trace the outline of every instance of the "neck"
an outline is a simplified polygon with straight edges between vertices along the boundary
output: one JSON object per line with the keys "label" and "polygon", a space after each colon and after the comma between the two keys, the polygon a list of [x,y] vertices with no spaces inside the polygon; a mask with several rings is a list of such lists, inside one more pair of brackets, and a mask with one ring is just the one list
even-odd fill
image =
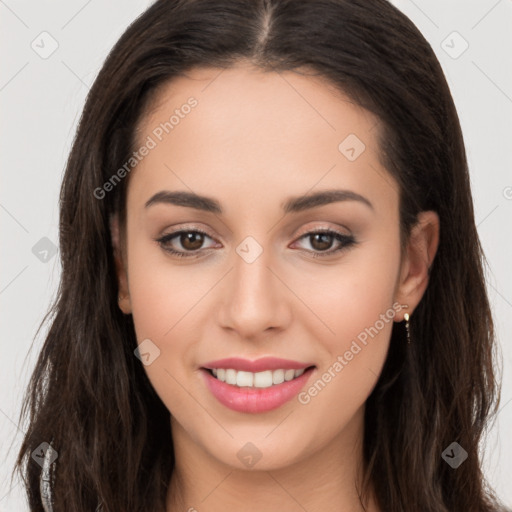
{"label": "neck", "polygon": [[212,456],[189,437],[188,433],[172,418],[171,422],[176,464],[172,475],[167,498],[166,512],[224,512],[228,510],[243,510],[247,512],[258,512],[262,510],[270,512],[294,511],[379,512],[372,494],[366,502],[360,495],[362,476],[362,439],[364,412],[364,406],[353,418],[350,424],[326,445],[302,457],[295,463],[265,470],[257,470],[257,463],[253,469],[240,469],[225,464]]}

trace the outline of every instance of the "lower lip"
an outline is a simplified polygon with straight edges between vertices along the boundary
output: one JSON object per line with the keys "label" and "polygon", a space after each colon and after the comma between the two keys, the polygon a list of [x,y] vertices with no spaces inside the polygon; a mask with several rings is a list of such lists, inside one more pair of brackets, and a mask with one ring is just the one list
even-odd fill
{"label": "lower lip", "polygon": [[212,375],[205,369],[200,369],[204,376],[207,387],[220,403],[231,409],[239,412],[252,413],[260,413],[272,410],[280,407],[298,394],[303,387],[315,368],[311,367],[305,371],[302,375],[289,381],[266,388],[240,387],[228,384],[219,380]]}

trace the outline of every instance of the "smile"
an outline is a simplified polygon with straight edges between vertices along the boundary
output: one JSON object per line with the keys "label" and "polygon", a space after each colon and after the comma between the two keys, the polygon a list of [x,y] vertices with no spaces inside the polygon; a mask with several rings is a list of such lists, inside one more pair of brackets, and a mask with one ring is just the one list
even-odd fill
{"label": "smile", "polygon": [[220,404],[234,411],[245,413],[262,413],[279,408],[299,394],[315,371],[315,365],[300,369],[282,368],[252,372],[230,368],[199,368],[207,389]]}
{"label": "smile", "polygon": [[279,385],[286,381],[287,382],[299,377],[304,373],[305,369],[296,370],[290,369],[284,369],[268,370],[256,373],[245,371],[238,371],[234,369],[229,369],[219,368],[210,370],[213,376],[222,382],[239,387],[267,388],[273,386]]}

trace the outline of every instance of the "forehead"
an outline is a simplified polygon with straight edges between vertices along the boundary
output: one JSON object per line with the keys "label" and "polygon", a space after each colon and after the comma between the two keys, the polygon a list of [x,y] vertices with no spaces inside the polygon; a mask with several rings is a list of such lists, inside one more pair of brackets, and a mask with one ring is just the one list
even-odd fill
{"label": "forehead", "polygon": [[[237,125],[243,124],[249,131],[244,135],[261,134],[260,127],[264,127],[269,139],[282,139],[280,129],[287,128],[286,134],[290,139],[299,132],[308,137],[316,131],[334,132],[341,136],[344,130],[350,129],[371,143],[369,134],[377,125],[377,118],[357,104],[323,77],[304,68],[300,71],[267,72],[248,64],[239,64],[231,68],[223,69],[206,67],[194,68],[160,86],[137,129],[138,136],[150,133],[162,123],[169,120],[174,112],[180,116],[171,123],[185,119],[179,112],[193,97],[198,103],[190,114],[197,121],[194,128],[219,129],[226,133],[236,131]],[[173,129],[171,134],[175,136],[178,131]],[[306,130],[306,123],[310,126],[310,130]],[[250,121],[254,121],[254,125],[248,125]]]}
{"label": "forehead", "polygon": [[244,186],[243,192],[256,194],[282,190],[292,193],[303,193],[320,183],[325,188],[342,185],[346,188],[367,188],[371,184],[389,189],[384,194],[396,194],[396,186],[379,163],[378,132],[377,118],[356,104],[322,77],[302,74],[293,71],[279,72],[266,72],[248,65],[239,65],[229,69],[195,68],[161,86],[137,129],[137,148],[151,140],[152,148],[137,166],[132,178],[137,191],[146,196],[157,187],[188,188],[204,193],[219,183]]}

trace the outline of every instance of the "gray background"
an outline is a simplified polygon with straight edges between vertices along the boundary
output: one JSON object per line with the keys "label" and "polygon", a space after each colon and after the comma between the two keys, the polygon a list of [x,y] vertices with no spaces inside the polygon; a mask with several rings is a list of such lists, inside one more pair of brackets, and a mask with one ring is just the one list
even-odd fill
{"label": "gray background", "polygon": [[[22,395],[46,331],[41,332],[29,352],[35,332],[56,292],[60,273],[59,256],[51,251],[58,243],[58,195],[63,169],[86,94],[108,52],[130,22],[151,3],[140,1],[31,1],[0,0],[0,30],[2,65],[0,69],[0,100],[2,116],[0,143],[2,156],[0,200],[1,245],[0,312],[2,322],[0,384],[0,512],[28,510],[20,483],[16,479],[11,489],[8,478],[24,427],[17,422]],[[433,47],[447,76],[459,114],[467,147],[478,229],[489,264],[488,284],[502,356],[503,384],[501,410],[484,443],[486,475],[504,501],[512,506],[512,489],[510,485],[512,445],[512,349],[510,335],[512,327],[512,281],[510,267],[512,260],[512,196],[511,149],[512,77],[511,54],[512,0],[439,1],[423,0],[394,0],[395,5],[411,18]],[[48,57],[53,44],[59,47]]]}

